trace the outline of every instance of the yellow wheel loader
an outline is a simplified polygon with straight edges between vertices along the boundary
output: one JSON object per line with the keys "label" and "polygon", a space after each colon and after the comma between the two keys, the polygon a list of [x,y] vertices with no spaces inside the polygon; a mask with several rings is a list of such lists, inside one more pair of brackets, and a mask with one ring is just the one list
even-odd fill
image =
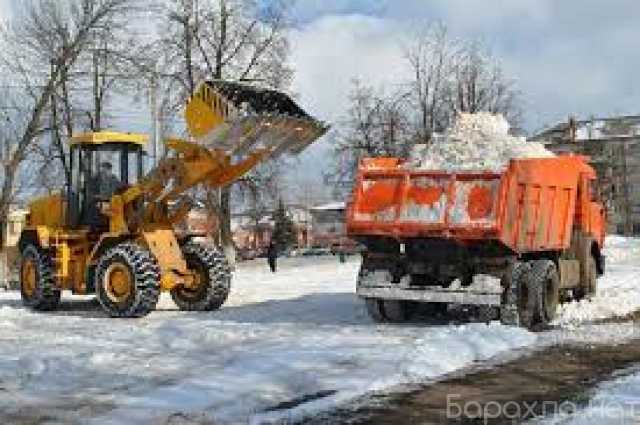
{"label": "yellow wheel loader", "polygon": [[71,182],[63,193],[35,200],[30,205],[26,225],[19,242],[22,260],[20,273],[21,293],[24,304],[37,310],[52,310],[58,306],[62,290],[69,290],[76,294],[95,294],[104,310],[113,317],[141,317],[154,310],[161,292],[168,291],[180,310],[207,311],[218,309],[229,295],[231,275],[227,260],[216,248],[193,241],[193,235],[177,233],[175,228],[183,222],[192,206],[191,189],[199,185],[218,188],[231,184],[264,160],[286,154],[297,154],[327,131],[327,126],[308,115],[291,99],[281,92],[224,81],[210,81],[201,84],[186,105],[186,121],[191,141],[172,139],[165,142],[167,154],[149,173],[143,175],[143,158],[147,137],[128,133],[98,132],[74,136],[70,142]]}

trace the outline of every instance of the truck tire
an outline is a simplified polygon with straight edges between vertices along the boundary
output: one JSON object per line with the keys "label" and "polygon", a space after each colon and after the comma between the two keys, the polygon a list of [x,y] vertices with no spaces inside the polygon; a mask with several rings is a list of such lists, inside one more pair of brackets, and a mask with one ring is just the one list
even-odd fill
{"label": "truck tire", "polygon": [[365,300],[368,313],[374,321],[382,323],[401,323],[407,321],[410,315],[409,312],[409,302],[396,300],[383,300],[370,298]]}
{"label": "truck tire", "polygon": [[102,307],[110,316],[123,318],[134,317],[143,317],[155,309],[160,295],[160,269],[156,260],[148,250],[135,243],[126,242],[115,246],[106,252],[99,261],[96,267],[95,287],[98,300]]}
{"label": "truck tire", "polygon": [[530,274],[528,274],[530,281],[529,287],[532,288],[539,297],[538,309],[539,323],[545,325],[554,320],[557,314],[557,310],[560,299],[560,279],[557,267],[553,261],[547,260],[537,260],[532,262]]}
{"label": "truck tire", "polygon": [[504,291],[503,302],[501,306],[500,318],[502,324],[513,326],[519,326],[530,329],[535,323],[535,317],[538,311],[539,297],[530,285],[528,276],[531,271],[531,264],[524,262],[516,262],[512,267],[508,275],[504,279]]}
{"label": "truck tire", "polygon": [[365,301],[366,308],[369,315],[374,321],[379,323],[386,322],[386,317],[385,319],[382,303],[382,301],[377,299],[371,298],[366,298]]}
{"label": "truck tire", "polygon": [[405,301],[393,300],[383,300],[382,303],[384,314],[388,322],[395,323],[401,323],[407,321],[409,317],[409,303]]}
{"label": "truck tire", "polygon": [[591,255],[588,255],[586,263],[586,269],[583,275],[583,280],[581,283],[580,287],[574,290],[574,299],[578,301],[595,295],[597,290],[597,276],[598,278],[597,266],[595,258]]}
{"label": "truck tire", "polygon": [[171,290],[172,299],[181,310],[190,311],[210,311],[219,309],[227,299],[230,291],[231,271],[225,256],[220,252],[197,243],[190,242],[181,247],[189,269],[196,273],[199,284],[194,288],[179,286]]}
{"label": "truck tire", "polygon": [[21,254],[20,277],[21,298],[24,305],[35,310],[46,311],[54,310],[59,305],[61,292],[57,286],[52,258],[48,252],[32,244],[26,245]]}

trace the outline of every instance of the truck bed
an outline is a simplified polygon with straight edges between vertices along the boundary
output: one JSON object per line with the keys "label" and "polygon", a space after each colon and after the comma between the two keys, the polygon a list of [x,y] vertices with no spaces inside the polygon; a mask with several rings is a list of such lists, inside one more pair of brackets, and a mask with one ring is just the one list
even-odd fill
{"label": "truck bed", "polygon": [[[595,173],[581,156],[562,156],[554,158],[512,160],[503,173],[483,171],[451,173],[447,172],[412,169],[404,161],[394,158],[366,159],[361,164],[352,200],[347,212],[347,231],[350,237],[388,237],[400,240],[414,238],[440,238],[453,239],[463,244],[491,241],[498,241],[513,251],[520,253],[566,249],[569,245],[575,220],[580,218],[580,211],[576,212],[576,201],[581,173],[587,174],[589,179],[595,178]],[[596,234],[603,233],[594,228]]]}

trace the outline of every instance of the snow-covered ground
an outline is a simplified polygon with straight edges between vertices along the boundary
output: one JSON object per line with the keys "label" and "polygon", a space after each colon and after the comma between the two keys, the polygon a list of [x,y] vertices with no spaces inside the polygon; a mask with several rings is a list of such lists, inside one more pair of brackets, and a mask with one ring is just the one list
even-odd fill
{"label": "snow-covered ground", "polygon": [[[177,312],[169,299],[164,299],[160,310],[141,320],[117,320],[106,318],[87,299],[65,303],[61,312],[45,314],[33,313],[21,307],[16,293],[2,293],[0,301],[0,411],[9,416],[31,415],[41,411],[65,423],[91,419],[92,424],[140,423],[159,424],[178,412],[215,419],[217,424],[255,422],[321,409],[372,390],[382,390],[398,383],[424,381],[534,342],[537,337],[523,330],[492,324],[473,324],[457,326],[393,326],[372,324],[361,303],[353,294],[358,262],[354,259],[342,265],[335,258],[296,260],[299,264],[283,264],[282,270],[273,276],[262,263],[240,267],[236,274],[231,299],[220,311],[208,314]],[[305,397],[310,400],[295,408]]]}
{"label": "snow-covered ground", "polygon": [[549,344],[562,340],[588,338],[599,335],[622,339],[636,332],[631,325],[603,325],[594,330],[585,321],[624,314],[640,308],[640,239],[609,238],[609,270],[594,301],[564,306],[558,321],[560,328],[540,335],[494,323],[450,324],[377,325],[370,320],[361,302],[352,294],[359,261],[354,258],[342,265],[333,257],[282,260],[280,272],[271,275],[263,261],[242,264],[235,275],[231,298],[220,311],[204,314],[178,312],[169,298],[163,298],[159,310],[144,319],[118,320],[106,318],[89,298],[67,298],[60,311],[44,314],[34,313],[22,307],[17,292],[0,292],[0,423],[7,423],[7,418],[52,418],[48,423],[137,424],[189,423],[188,418],[198,421],[213,419],[216,424],[257,423],[291,417],[324,409],[370,391],[387,390],[398,384],[428,381],[484,360],[513,356],[516,348]]}
{"label": "snow-covered ground", "polygon": [[579,406],[571,402],[565,402],[554,407],[554,413],[545,418],[529,421],[529,425],[612,425],[635,424],[640,423],[640,373],[631,371],[622,377],[599,385],[590,399],[585,405]]}
{"label": "snow-covered ground", "polygon": [[623,317],[640,309],[640,238],[628,238],[617,236],[611,236],[606,239],[605,250],[607,269],[605,275],[598,282],[598,290],[596,296],[591,299],[562,305],[556,323],[564,327],[572,327],[586,322],[613,317]]}

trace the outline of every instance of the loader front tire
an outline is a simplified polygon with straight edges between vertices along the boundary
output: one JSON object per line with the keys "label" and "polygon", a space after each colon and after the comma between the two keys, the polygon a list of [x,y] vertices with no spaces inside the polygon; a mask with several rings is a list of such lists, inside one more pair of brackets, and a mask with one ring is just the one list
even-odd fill
{"label": "loader front tire", "polygon": [[112,317],[141,317],[145,316],[155,309],[160,295],[160,269],[156,260],[148,250],[134,243],[125,242],[115,246],[106,252],[97,264],[95,286],[98,300],[105,311]]}
{"label": "loader front tire", "polygon": [[46,311],[54,310],[59,304],[61,293],[56,283],[54,268],[52,259],[48,252],[32,244],[28,244],[24,249],[21,254],[20,282],[21,292],[21,297],[24,305],[35,310]]}
{"label": "loader front tire", "polygon": [[183,246],[182,250],[189,269],[196,274],[196,285],[192,288],[177,286],[171,292],[172,299],[181,310],[190,311],[210,311],[219,309],[227,299],[230,291],[231,277],[230,267],[224,255],[216,250],[194,242],[189,242]]}

